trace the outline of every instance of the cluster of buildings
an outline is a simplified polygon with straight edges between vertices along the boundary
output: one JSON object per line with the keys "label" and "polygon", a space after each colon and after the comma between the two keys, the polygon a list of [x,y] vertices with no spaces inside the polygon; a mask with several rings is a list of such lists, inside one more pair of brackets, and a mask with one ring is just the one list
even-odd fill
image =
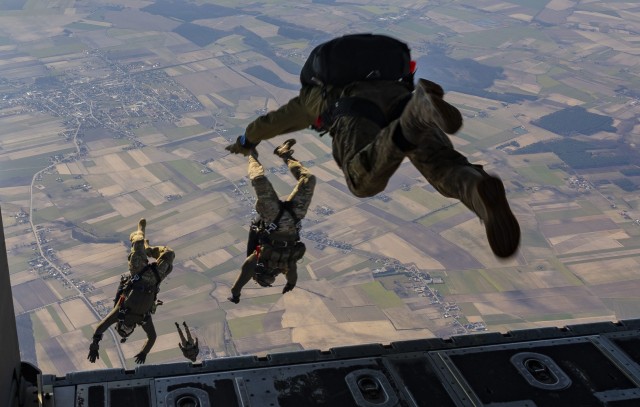
{"label": "cluster of buildings", "polygon": [[322,206],[316,206],[313,211],[316,215],[321,216],[329,216],[335,213],[335,210],[330,207],[325,205],[320,205]]}
{"label": "cluster of buildings", "polygon": [[453,334],[465,334],[471,331],[478,332],[487,330],[486,324],[482,321],[478,322],[464,322],[464,317],[458,304],[454,302],[449,302],[445,301],[443,296],[438,289],[434,288],[435,285],[444,284],[444,278],[432,276],[427,272],[421,271],[414,265],[406,266],[396,259],[388,258],[370,258],[375,263],[382,265],[372,271],[374,277],[381,277],[399,274],[403,274],[409,278],[409,290],[415,292],[419,297],[424,297],[430,301],[430,305],[437,306],[443,319],[452,318],[451,326]]}
{"label": "cluster of buildings", "polygon": [[353,246],[350,244],[345,242],[332,239],[329,238],[327,232],[317,231],[306,231],[303,229],[300,234],[300,236],[316,243],[315,248],[319,250],[322,250],[327,247],[333,247],[341,250],[344,254],[348,254],[353,250]]}
{"label": "cluster of buildings", "polygon": [[[55,81],[44,83],[14,85],[15,91],[8,95],[4,95],[0,101],[0,110],[8,114],[23,114],[31,112],[47,113],[62,118],[66,129],[59,134],[68,141],[73,138],[78,148],[78,154],[82,155],[87,153],[82,138],[88,129],[105,129],[115,138],[128,138],[132,144],[122,148],[126,150],[145,147],[136,137],[134,129],[163,122],[173,123],[185,112],[201,111],[203,107],[197,99],[185,89],[176,85],[174,79],[162,71],[153,69],[140,71],[140,67],[131,65],[120,65],[106,57],[99,50],[87,51],[85,67],[106,68],[110,74],[103,77],[83,76],[82,72],[68,71],[66,75],[59,75]],[[72,157],[55,156],[51,158],[55,162],[62,162],[75,159]]]}
{"label": "cluster of buildings", "polygon": [[24,224],[29,222],[29,214],[21,210],[15,215],[16,222],[19,224]]}
{"label": "cluster of buildings", "polygon": [[592,189],[593,189],[593,187],[589,181],[580,176],[571,176],[568,180],[568,184],[569,188],[574,189],[576,189],[580,191],[588,191]]}

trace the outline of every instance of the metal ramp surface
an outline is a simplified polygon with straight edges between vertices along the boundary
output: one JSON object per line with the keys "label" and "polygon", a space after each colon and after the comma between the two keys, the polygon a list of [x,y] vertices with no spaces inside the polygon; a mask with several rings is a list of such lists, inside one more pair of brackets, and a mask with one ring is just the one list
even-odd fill
{"label": "metal ramp surface", "polygon": [[41,374],[38,381],[40,406],[112,407],[157,406],[169,407],[262,406],[298,407],[303,406],[351,406],[374,407],[409,406],[456,406],[533,407],[600,406],[623,407],[640,406],[640,319],[570,326],[563,328],[548,328],[458,336],[448,339],[430,339],[396,342],[386,346],[375,344],[335,348],[324,352],[313,350],[272,354],[262,358],[247,356],[216,359],[197,364],[183,363],[141,366],[134,370],[110,369],[69,373],[63,377]]}

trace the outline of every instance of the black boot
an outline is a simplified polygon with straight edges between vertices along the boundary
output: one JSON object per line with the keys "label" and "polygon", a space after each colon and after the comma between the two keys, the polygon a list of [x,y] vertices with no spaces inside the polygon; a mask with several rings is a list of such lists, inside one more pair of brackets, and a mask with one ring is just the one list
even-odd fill
{"label": "black boot", "polygon": [[511,210],[507,200],[503,182],[497,177],[483,173],[484,177],[480,180],[476,186],[477,195],[474,204],[477,214],[483,221],[488,241],[493,252],[497,257],[506,258],[513,256],[519,247],[521,234],[519,224]]}

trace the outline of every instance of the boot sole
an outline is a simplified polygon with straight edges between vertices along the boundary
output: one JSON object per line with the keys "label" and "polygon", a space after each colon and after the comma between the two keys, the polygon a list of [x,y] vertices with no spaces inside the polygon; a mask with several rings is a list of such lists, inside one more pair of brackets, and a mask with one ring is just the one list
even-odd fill
{"label": "boot sole", "polygon": [[509,206],[502,181],[493,177],[485,177],[478,185],[477,191],[484,204],[487,211],[487,218],[485,222],[486,235],[490,246],[495,255],[502,258],[507,258],[513,256],[519,247],[521,234],[520,227]]}
{"label": "boot sole", "polygon": [[289,139],[279,146],[275,148],[273,153],[276,155],[280,156],[279,149],[285,145],[286,144],[288,144],[288,151],[292,151],[291,148],[292,146],[296,144],[296,140],[294,139]]}

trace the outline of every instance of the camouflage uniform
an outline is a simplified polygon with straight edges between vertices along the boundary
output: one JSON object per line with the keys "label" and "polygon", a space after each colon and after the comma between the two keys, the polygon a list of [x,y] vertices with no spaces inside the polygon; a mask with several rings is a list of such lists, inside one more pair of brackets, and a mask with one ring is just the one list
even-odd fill
{"label": "camouflage uniform", "polygon": [[[147,335],[147,339],[136,359],[136,363],[143,363],[147,355],[153,346],[157,337],[151,315],[155,311],[156,293],[160,283],[172,270],[175,256],[173,250],[166,246],[149,246],[149,242],[145,238],[146,219],[140,219],[138,230],[130,234],[131,250],[128,259],[128,263],[130,274],[124,278],[130,284],[130,288],[116,299],[114,307],[110,313],[99,323],[95,330],[90,350],[89,360],[93,363],[97,357],[98,343],[102,338],[103,334],[111,325],[118,323],[118,331],[123,330],[126,334],[121,341],[124,342],[137,325],[141,326]],[[148,264],[147,256],[156,259],[154,263]],[[157,281],[156,275],[161,280]]]}
{"label": "camouflage uniform", "polygon": [[[459,199],[473,210],[473,206],[468,192],[481,175],[466,158],[455,150],[448,136],[437,127],[433,129],[433,136],[429,143],[409,151],[403,151],[393,139],[400,121],[396,118],[383,129],[365,117],[343,116],[335,121],[329,130],[333,140],[332,145],[333,157],[342,170],[350,190],[356,197],[370,197],[384,190],[389,180],[406,156],[437,190],[445,196]],[[254,143],[286,133],[310,127],[328,106],[327,101],[334,101],[343,97],[359,97],[375,103],[387,117],[411,94],[411,90],[406,84],[395,81],[369,81],[352,83],[343,88],[327,86],[327,97],[323,97],[322,88],[306,86],[301,89],[300,94],[278,109],[258,118],[246,127],[247,140]]]}
{"label": "camouflage uniform", "polygon": [[[287,254],[296,242],[298,238],[298,232],[295,221],[288,211],[284,211],[278,225],[277,230],[268,236],[273,245],[269,259],[263,259],[265,252],[254,251],[250,254],[242,265],[241,272],[231,289],[232,295],[239,298],[242,287],[255,276],[258,263],[264,262],[267,273],[276,274],[281,272],[285,275],[288,285],[294,287],[297,281],[297,268],[296,261],[291,261]],[[280,203],[279,198],[272,185],[265,175],[263,166],[254,157],[250,155],[248,169],[249,178],[255,190],[257,198],[255,208],[260,218],[267,225],[273,222],[280,211]],[[298,182],[286,200],[292,203],[291,207],[298,220],[302,220],[306,214],[312,198],[316,183],[316,177],[297,160],[291,158],[286,161],[290,171]],[[261,250],[265,251],[264,244]]]}
{"label": "camouflage uniform", "polygon": [[[423,115],[424,122],[419,130],[419,143],[411,143],[400,125],[405,104],[416,98],[409,85],[396,81],[362,81],[350,84],[342,88],[332,87],[303,86],[298,95],[278,109],[258,118],[247,126],[245,134],[246,140],[252,144],[286,133],[304,129],[314,125],[328,107],[342,98],[361,98],[374,104],[382,113],[388,124],[382,127],[366,117],[355,115],[341,115],[330,125],[329,132],[332,137],[333,157],[342,170],[350,190],[356,197],[370,197],[384,190],[390,178],[406,157],[437,191],[446,197],[458,199],[484,221],[489,242],[494,253],[501,257],[511,256],[517,247],[520,237],[519,227],[508,206],[502,183],[498,178],[490,176],[478,165],[471,165],[466,157],[456,151],[447,134],[433,123],[438,121],[436,104],[430,95],[419,101],[423,106],[417,116]],[[462,118],[457,109],[451,107],[459,116],[458,120],[461,126]],[[493,182],[487,187],[485,181],[488,177]]]}

